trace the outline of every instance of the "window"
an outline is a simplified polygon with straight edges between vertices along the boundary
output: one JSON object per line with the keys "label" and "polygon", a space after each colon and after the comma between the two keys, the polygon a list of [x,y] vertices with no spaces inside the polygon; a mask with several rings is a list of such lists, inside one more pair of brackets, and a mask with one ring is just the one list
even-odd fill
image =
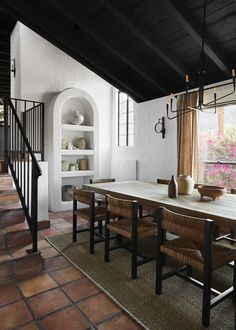
{"label": "window", "polygon": [[119,91],[118,94],[118,142],[118,146],[133,146],[134,142],[134,101],[127,95],[126,94]]}
{"label": "window", "polygon": [[208,113],[199,113],[199,157],[200,161],[199,166],[199,182],[216,185],[225,186],[229,190],[236,187],[236,105],[232,105],[223,108],[219,108],[216,115]]}

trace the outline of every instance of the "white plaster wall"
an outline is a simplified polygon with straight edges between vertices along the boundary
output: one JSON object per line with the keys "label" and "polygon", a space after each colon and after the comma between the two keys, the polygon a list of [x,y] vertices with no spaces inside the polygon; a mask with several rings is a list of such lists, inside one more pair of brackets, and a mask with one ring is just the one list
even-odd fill
{"label": "white plaster wall", "polygon": [[[139,180],[156,181],[157,178],[169,179],[174,173],[176,176],[177,166],[177,142],[176,120],[169,120],[165,118],[166,124],[166,136],[163,140],[161,134],[155,133],[154,126],[162,116],[166,117],[166,107],[165,98],[161,98],[150,101],[135,104],[134,121],[134,147],[117,147],[114,134],[112,146],[112,161],[123,159],[124,160],[128,160],[130,159],[137,160],[137,177]],[[116,130],[116,121],[115,119],[116,113],[114,110],[113,115],[113,130]]]}
{"label": "white plaster wall", "polygon": [[[98,152],[100,165],[98,171],[98,177],[110,177],[111,151],[111,125],[112,91],[111,85],[60,50],[32,31],[22,24],[18,23],[12,34],[12,47],[19,51],[14,51],[14,55],[17,61],[20,59],[20,77],[12,78],[12,83],[14,87],[12,90],[12,97],[18,97],[46,102],[46,109],[54,95],[62,91],[67,88],[75,87],[84,90],[92,97],[96,104],[98,111],[98,122],[99,148]],[[48,137],[46,135],[46,145]]]}
{"label": "white plaster wall", "polygon": [[13,77],[13,73],[11,73],[11,95],[13,98],[16,94],[20,99],[21,97],[21,87],[20,89],[21,83],[21,68],[20,43],[20,31],[21,25],[18,21],[14,29],[11,34],[11,59],[15,59],[15,63],[16,71],[15,77]]}

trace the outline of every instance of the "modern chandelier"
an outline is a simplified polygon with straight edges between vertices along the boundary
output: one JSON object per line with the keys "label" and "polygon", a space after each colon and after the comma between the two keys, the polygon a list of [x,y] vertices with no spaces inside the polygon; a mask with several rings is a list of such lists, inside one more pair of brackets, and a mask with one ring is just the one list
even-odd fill
{"label": "modern chandelier", "polygon": [[[189,76],[190,75],[186,74],[185,79],[185,92],[181,95],[183,95],[183,106],[180,110],[176,106],[177,101],[180,94],[170,95],[169,99],[166,104],[167,116],[168,119],[173,119],[186,114],[193,111],[198,111],[216,113],[216,109],[219,107],[231,104],[236,103],[236,99],[232,100],[226,100],[226,98],[235,93],[236,89],[235,76],[235,69],[231,70],[232,81],[226,83],[218,84],[208,87],[204,87],[205,73],[206,73],[205,68],[205,36],[206,14],[206,0],[204,0],[203,11],[202,39],[201,48],[201,52],[199,61],[200,63],[200,69],[198,73],[199,81],[199,85],[197,91],[190,91],[190,83]],[[217,96],[216,89],[227,85],[231,85],[233,89],[222,96]],[[210,101],[204,102],[204,92],[207,90],[213,90],[213,97]],[[190,104],[190,94],[197,93],[197,106],[193,108]]]}

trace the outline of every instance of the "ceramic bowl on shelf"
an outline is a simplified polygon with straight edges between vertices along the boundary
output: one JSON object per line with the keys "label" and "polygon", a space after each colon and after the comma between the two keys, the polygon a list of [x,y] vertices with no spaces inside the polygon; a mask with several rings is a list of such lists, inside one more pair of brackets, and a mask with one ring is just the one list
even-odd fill
{"label": "ceramic bowl on shelf", "polygon": [[219,186],[203,185],[199,185],[197,189],[201,196],[202,199],[205,195],[206,196],[213,199],[214,200],[226,194],[226,188],[224,187]]}

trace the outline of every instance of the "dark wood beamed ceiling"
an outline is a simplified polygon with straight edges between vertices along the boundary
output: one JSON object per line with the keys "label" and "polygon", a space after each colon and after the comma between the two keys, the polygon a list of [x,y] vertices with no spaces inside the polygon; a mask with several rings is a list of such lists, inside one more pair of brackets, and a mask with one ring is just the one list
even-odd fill
{"label": "dark wood beamed ceiling", "polygon": [[[186,10],[186,6],[184,6],[183,2],[176,1],[170,0],[159,0],[162,4],[169,12],[191,36],[198,44],[201,48],[202,42],[202,31],[198,24],[195,23],[191,13]],[[205,43],[205,52],[227,77],[229,77],[230,71],[226,61],[220,52],[215,45],[214,47],[208,37]]]}
{"label": "dark wood beamed ceiling", "polygon": [[141,40],[158,56],[161,58],[174,70],[184,79],[186,73],[189,72],[189,68],[186,67],[177,56],[174,55],[162,41],[158,37],[158,42],[150,33],[150,32],[142,22],[138,20],[128,12],[121,6],[119,2],[112,2],[108,0],[99,0],[104,6],[124,24]]}
{"label": "dark wood beamed ceiling", "polygon": [[106,47],[107,51],[111,52],[121,61],[125,63],[145,79],[147,83],[152,84],[155,88],[163,93],[168,93],[166,89],[158,82],[156,77],[153,75],[152,70],[144,61],[140,61],[136,55],[129,49],[129,46],[116,40],[110,35],[107,32],[107,31],[94,23],[93,22],[86,13],[79,10],[77,11],[74,10],[77,4],[77,0],[70,0],[70,7],[65,1],[52,0],[48,0],[56,9],[61,11],[71,22],[78,25],[105,47]]}
{"label": "dark wood beamed ceiling", "polygon": [[[5,13],[20,21],[117,88],[127,93],[137,101],[141,102],[167,95],[172,92],[181,92],[184,88],[184,76],[187,72],[191,79],[191,87],[195,87],[198,80],[198,73],[199,57],[201,49],[201,37],[203,1],[189,0],[176,1],[172,0],[67,0],[0,0],[0,8],[4,9]],[[206,83],[212,83],[224,80],[236,65],[236,0],[207,0],[206,43],[205,47],[206,55]],[[0,86],[4,87],[8,77],[1,74],[9,74],[9,51],[4,28],[0,29]],[[3,69],[6,64],[8,70]]]}

